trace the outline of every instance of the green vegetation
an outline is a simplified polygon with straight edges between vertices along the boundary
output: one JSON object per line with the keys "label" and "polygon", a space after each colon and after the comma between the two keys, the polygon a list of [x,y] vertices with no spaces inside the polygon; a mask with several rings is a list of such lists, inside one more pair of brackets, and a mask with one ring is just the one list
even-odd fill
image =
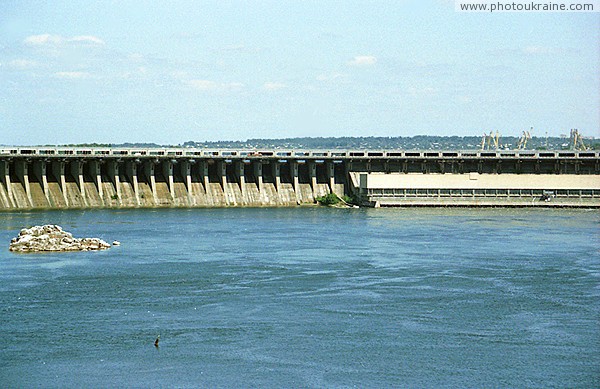
{"label": "green vegetation", "polygon": [[358,199],[354,196],[351,196],[346,195],[342,196],[342,199],[345,203],[355,205],[359,205],[359,203]]}
{"label": "green vegetation", "polygon": [[[176,145],[161,145],[154,143],[133,143],[111,144],[89,143],[62,145],[72,147],[119,147],[132,148],[136,147],[145,148],[177,147],[194,148],[224,148],[247,149],[325,149],[362,150],[369,149],[402,150],[418,149],[429,150],[466,150],[481,149],[482,136],[451,136],[417,135],[415,136],[381,137],[308,137],[269,139],[260,139],[209,141],[189,141]],[[534,136],[528,140],[527,149],[548,150],[562,150],[571,148],[571,141],[565,134],[559,137]],[[500,149],[516,149],[520,139],[516,136],[501,136],[499,143]],[[597,138],[591,137],[585,137],[585,144],[592,149],[600,149],[600,144]]]}
{"label": "green vegetation", "polygon": [[341,200],[336,194],[332,193],[331,193],[324,196],[318,197],[316,199],[319,204],[327,206],[330,206],[338,204]]}
{"label": "green vegetation", "polygon": [[359,203],[357,198],[346,195],[343,195],[341,198],[333,193],[331,193],[324,196],[318,197],[316,199],[319,204],[327,206],[334,206],[343,203],[347,205],[358,205]]}
{"label": "green vegetation", "polygon": [[[408,150],[412,149],[439,150],[466,150],[481,149],[482,136],[451,136],[417,135],[415,136],[381,137],[309,137],[270,139],[249,139],[245,141],[222,141],[208,142],[188,141],[178,146],[183,147],[208,148],[238,148],[261,149],[354,149],[358,150],[371,149],[381,149],[390,150],[397,149]],[[527,142],[527,149],[543,149],[554,150],[569,149],[571,140],[565,135],[559,137],[534,136]],[[500,149],[516,149],[520,139],[516,136],[502,136],[499,143]],[[586,138],[585,143],[593,148],[597,143],[596,138]]]}

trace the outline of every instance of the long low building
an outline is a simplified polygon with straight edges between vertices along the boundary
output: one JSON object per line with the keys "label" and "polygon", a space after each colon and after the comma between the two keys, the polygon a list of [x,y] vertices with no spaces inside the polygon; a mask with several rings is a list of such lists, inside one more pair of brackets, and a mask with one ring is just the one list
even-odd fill
{"label": "long low building", "polygon": [[482,174],[475,172],[464,174],[427,174],[411,173],[407,174],[389,173],[361,173],[351,172],[353,181],[358,183],[360,197],[366,203],[374,207],[387,206],[407,206],[411,205],[430,206],[440,205],[487,206],[547,206],[594,207],[600,204],[600,176],[592,175],[562,174],[558,175],[542,174]]}
{"label": "long low building", "polygon": [[545,206],[600,207],[600,155],[599,151],[470,150],[254,150],[163,148],[0,147],[0,210],[64,208],[113,207],[118,208],[141,207],[286,206],[315,203],[317,197],[332,193],[349,196],[364,206]]}

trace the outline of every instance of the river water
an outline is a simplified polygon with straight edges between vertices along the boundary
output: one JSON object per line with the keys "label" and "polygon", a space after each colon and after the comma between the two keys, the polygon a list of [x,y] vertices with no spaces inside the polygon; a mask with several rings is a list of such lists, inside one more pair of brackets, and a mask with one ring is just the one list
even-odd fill
{"label": "river water", "polygon": [[[248,388],[287,387],[309,388],[456,387],[600,387],[600,214],[587,210],[471,209],[358,209],[294,208],[286,209],[187,209],[63,211],[0,214],[0,291],[0,386],[4,388],[43,387],[166,387]],[[8,243],[24,226],[57,223],[76,236],[119,240],[123,244],[103,252],[47,254],[16,254],[8,252]],[[159,348],[152,345],[160,333]]]}

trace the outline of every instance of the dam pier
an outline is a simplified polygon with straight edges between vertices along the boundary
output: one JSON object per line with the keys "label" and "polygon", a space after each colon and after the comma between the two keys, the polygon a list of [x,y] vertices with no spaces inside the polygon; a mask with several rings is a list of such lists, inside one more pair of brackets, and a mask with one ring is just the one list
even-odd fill
{"label": "dam pier", "polygon": [[95,208],[176,207],[275,206],[292,206],[315,203],[317,197],[331,193],[350,196],[363,206],[532,206],[555,207],[600,207],[600,151],[470,150],[439,151],[429,150],[251,150],[172,148],[4,147],[0,149],[0,210]]}

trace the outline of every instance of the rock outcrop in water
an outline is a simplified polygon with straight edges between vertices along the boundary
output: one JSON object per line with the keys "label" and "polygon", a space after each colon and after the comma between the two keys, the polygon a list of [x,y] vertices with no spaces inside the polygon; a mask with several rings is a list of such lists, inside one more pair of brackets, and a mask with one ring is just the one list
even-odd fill
{"label": "rock outcrop in water", "polygon": [[9,248],[10,251],[19,252],[53,252],[76,251],[105,250],[111,247],[108,243],[98,238],[73,238],[72,234],[63,230],[59,225],[45,225],[43,226],[36,226],[26,229],[21,230],[18,237],[12,239]]}

